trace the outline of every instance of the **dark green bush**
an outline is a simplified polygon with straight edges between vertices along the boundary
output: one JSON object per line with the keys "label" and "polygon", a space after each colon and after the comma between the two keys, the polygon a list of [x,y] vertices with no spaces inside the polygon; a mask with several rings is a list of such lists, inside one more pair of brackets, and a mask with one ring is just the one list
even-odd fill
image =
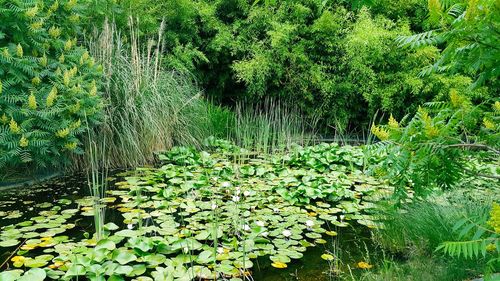
{"label": "dark green bush", "polygon": [[129,14],[138,18],[139,31],[152,34],[164,19],[164,33],[165,37],[164,62],[167,67],[192,73],[206,90],[206,95],[223,103],[232,103],[251,100],[257,103],[267,98],[278,98],[294,105],[308,116],[318,118],[323,128],[334,127],[366,128],[374,113],[391,113],[398,118],[416,111],[418,104],[446,97],[451,86],[463,91],[473,80],[465,76],[436,73],[423,77],[418,75],[423,66],[435,63],[440,53],[438,48],[431,46],[416,50],[401,49],[395,39],[402,35],[411,35],[414,30],[419,32],[427,28],[426,1],[421,0],[389,2],[385,1],[334,1],[312,0],[284,1],[223,0],[173,0],[169,1],[149,0],[134,1],[124,0],[119,1],[99,1],[97,10],[114,18],[122,29],[128,29],[127,23]]}
{"label": "dark green bush", "polygon": [[79,46],[77,39],[81,15],[86,7],[78,4],[76,0],[59,0],[43,1],[25,0],[21,1],[1,0],[0,7],[0,169],[28,164],[33,164],[39,167],[58,165],[69,153],[78,153],[82,152],[80,139],[86,128],[91,127],[97,123],[101,115],[102,102],[98,94],[100,70],[84,47]]}

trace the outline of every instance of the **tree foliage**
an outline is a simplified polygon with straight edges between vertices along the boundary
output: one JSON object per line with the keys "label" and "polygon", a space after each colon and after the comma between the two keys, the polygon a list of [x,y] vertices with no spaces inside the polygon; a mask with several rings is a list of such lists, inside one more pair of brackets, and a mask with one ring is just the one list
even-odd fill
{"label": "tree foliage", "polygon": [[98,95],[99,77],[98,67],[85,49],[78,45],[77,37],[81,12],[85,7],[72,0],[37,1],[33,0],[14,1],[2,0],[0,4],[0,76],[0,169],[28,163],[33,163],[40,167],[60,163],[63,156],[69,153],[81,151],[79,136],[84,132],[86,127],[94,125],[99,120],[101,100]]}

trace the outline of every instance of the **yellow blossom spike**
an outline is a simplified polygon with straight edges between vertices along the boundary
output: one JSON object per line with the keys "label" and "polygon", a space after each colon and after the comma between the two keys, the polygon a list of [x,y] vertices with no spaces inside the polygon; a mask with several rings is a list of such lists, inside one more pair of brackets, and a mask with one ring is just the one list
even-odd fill
{"label": "yellow blossom spike", "polygon": [[37,106],[37,103],[35,95],[32,93],[31,93],[28,98],[28,107],[33,110],[36,110]]}
{"label": "yellow blossom spike", "polygon": [[48,59],[45,53],[42,57],[41,59],[40,57],[40,64],[44,67],[46,67],[48,63]]}
{"label": "yellow blossom spike", "polygon": [[80,18],[81,17],[77,14],[72,14],[69,18],[70,21],[74,23],[75,23],[79,22]]}
{"label": "yellow blossom spike", "polygon": [[493,228],[496,234],[500,234],[500,204],[496,203],[493,203],[492,208],[490,212],[490,218],[487,223],[489,225]]}
{"label": "yellow blossom spike", "polygon": [[4,113],[0,119],[0,120],[3,124],[7,124],[9,120],[8,119],[8,118],[5,113]]}
{"label": "yellow blossom spike", "polygon": [[50,36],[54,38],[58,38],[61,34],[61,32],[60,28],[58,28],[54,26],[52,26],[49,30],[48,32]]}
{"label": "yellow blossom spike", "polygon": [[52,106],[54,102],[57,97],[57,88],[54,86],[53,86],[46,99],[46,105],[47,107],[51,107]]}
{"label": "yellow blossom spike", "polygon": [[11,56],[9,51],[8,48],[4,48],[2,52],[2,56],[5,58],[10,58]]}
{"label": "yellow blossom spike", "polygon": [[79,118],[79,120],[71,124],[70,128],[74,130],[75,129],[79,128],[81,125],[81,121]]}
{"label": "yellow blossom spike", "polygon": [[37,30],[41,28],[43,24],[42,22],[37,22],[30,24],[30,26],[33,30]]}
{"label": "yellow blossom spike", "polygon": [[27,147],[29,143],[28,139],[26,137],[22,136],[19,142],[19,146],[23,148]]}
{"label": "yellow blossom spike", "polygon": [[493,105],[493,110],[496,112],[500,112],[500,101],[495,101],[495,103]]}
{"label": "yellow blossom spike", "polygon": [[70,73],[69,71],[65,71],[63,77],[63,82],[66,87],[68,87],[70,82]]}
{"label": "yellow blossom spike", "polygon": [[433,138],[438,136],[439,134],[439,129],[432,125],[427,125],[429,126],[425,126],[425,135],[430,138]]}
{"label": "yellow blossom spike", "polygon": [[16,48],[16,55],[19,57],[23,57],[23,49],[21,45],[19,43]]}
{"label": "yellow blossom spike", "polygon": [[389,132],[383,128],[374,124],[373,124],[371,128],[371,132],[377,137],[381,140],[383,141],[388,139],[389,137]]}
{"label": "yellow blossom spike", "polygon": [[495,130],[495,126],[496,127],[494,122],[485,117],[484,119],[483,117],[483,124],[486,129],[491,130]]}
{"label": "yellow blossom spike", "polygon": [[36,86],[40,84],[41,83],[41,79],[38,77],[34,77],[32,80],[32,84]]}
{"label": "yellow blossom spike", "polygon": [[66,149],[71,150],[75,150],[77,146],[77,143],[75,142],[69,142],[71,143],[66,143],[65,146]]}
{"label": "yellow blossom spike", "polygon": [[91,90],[90,88],[89,95],[92,96],[96,96],[97,92],[97,88],[95,80],[93,80],[91,86]]}
{"label": "yellow blossom spike", "polygon": [[399,127],[399,125],[398,121],[394,118],[392,114],[391,114],[389,118],[389,122],[388,123],[389,127],[394,129]]}
{"label": "yellow blossom spike", "polygon": [[[70,108],[70,112],[75,113],[77,113],[80,109],[80,101],[77,101],[75,105]],[[89,114],[90,116],[90,113]]]}
{"label": "yellow blossom spike", "polygon": [[9,124],[10,131],[15,134],[18,134],[20,132],[20,128],[16,121],[13,119],[12,118]]}
{"label": "yellow blossom spike", "polygon": [[50,5],[49,11],[53,12],[57,10],[59,7],[59,1],[56,0],[51,6]]}
{"label": "yellow blossom spike", "polygon": [[26,11],[25,14],[28,18],[32,18],[36,16],[38,12],[38,8],[39,7],[35,6],[31,8]]}
{"label": "yellow blossom spike", "polygon": [[65,43],[64,48],[65,51],[69,51],[72,47],[72,41],[68,39]]}
{"label": "yellow blossom spike", "polygon": [[56,133],[56,136],[62,138],[64,138],[68,136],[70,131],[69,128],[65,128],[65,129],[58,130]]}
{"label": "yellow blossom spike", "polygon": [[61,55],[58,60],[59,60],[60,63],[64,63],[65,59],[65,58],[64,54],[61,54]]}
{"label": "yellow blossom spike", "polygon": [[77,4],[77,0],[69,0],[66,5],[66,7],[67,9],[71,9]]}

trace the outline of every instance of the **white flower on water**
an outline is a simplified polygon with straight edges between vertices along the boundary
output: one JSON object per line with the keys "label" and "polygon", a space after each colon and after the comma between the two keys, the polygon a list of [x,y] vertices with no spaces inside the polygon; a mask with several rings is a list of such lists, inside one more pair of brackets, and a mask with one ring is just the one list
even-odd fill
{"label": "white flower on water", "polygon": [[292,232],[291,234],[291,231],[285,229],[282,233],[285,237],[287,237],[291,236]]}
{"label": "white flower on water", "polygon": [[129,229],[133,229],[134,225],[133,227],[133,224],[128,224],[127,227]]}
{"label": "white flower on water", "polygon": [[265,237],[267,237],[269,233],[267,232],[262,232],[261,235]]}
{"label": "white flower on water", "polygon": [[251,229],[249,225],[244,225],[243,228],[245,231],[250,231]]}
{"label": "white flower on water", "polygon": [[345,216],[344,215],[340,215],[339,217],[342,222]]}
{"label": "white flower on water", "polygon": [[226,181],[221,183],[221,187],[226,188],[230,187],[231,185],[231,183]]}
{"label": "white flower on water", "polygon": [[308,220],[305,222],[307,227],[312,227],[314,224],[315,223],[311,220]]}
{"label": "white flower on water", "polygon": [[214,210],[218,207],[217,204],[213,203],[212,202],[211,209]]}
{"label": "white flower on water", "polygon": [[184,253],[188,253],[189,251],[188,247],[184,247],[183,250]]}
{"label": "white flower on water", "polygon": [[243,195],[247,197],[250,196],[251,192],[250,194],[250,191],[244,191]]}
{"label": "white flower on water", "polygon": [[217,253],[222,254],[224,253],[224,248],[222,247],[218,247],[217,249]]}
{"label": "white flower on water", "polygon": [[255,224],[260,227],[262,227],[266,224],[262,221],[256,221]]}
{"label": "white flower on water", "polygon": [[279,213],[281,211],[277,208],[273,208],[273,212],[275,213]]}
{"label": "white flower on water", "polygon": [[238,202],[240,199],[240,197],[236,195],[232,197],[232,199],[234,202]]}

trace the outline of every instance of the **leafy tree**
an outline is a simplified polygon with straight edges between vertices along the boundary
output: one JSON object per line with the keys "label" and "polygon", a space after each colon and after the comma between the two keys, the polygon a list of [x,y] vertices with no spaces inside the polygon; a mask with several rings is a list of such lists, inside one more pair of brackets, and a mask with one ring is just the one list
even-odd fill
{"label": "leafy tree", "polygon": [[476,0],[472,1],[458,0],[447,1],[439,0],[429,0],[429,22],[437,28],[410,36],[402,36],[398,40],[401,46],[416,47],[428,45],[444,46],[439,59],[422,71],[423,75],[433,72],[441,72],[448,71],[454,73],[458,72],[473,76],[475,81],[472,87],[477,87],[485,84],[490,86],[498,95],[500,70],[500,2],[495,0]]}
{"label": "leafy tree", "polygon": [[26,0],[22,1],[0,0],[0,80],[0,169],[31,163],[39,167],[58,164],[64,156],[74,152],[81,152],[79,136],[89,127],[93,126],[99,120],[101,103],[98,93],[100,73],[98,67],[85,49],[78,45],[77,38],[81,13],[85,8],[74,0],[34,1]]}

